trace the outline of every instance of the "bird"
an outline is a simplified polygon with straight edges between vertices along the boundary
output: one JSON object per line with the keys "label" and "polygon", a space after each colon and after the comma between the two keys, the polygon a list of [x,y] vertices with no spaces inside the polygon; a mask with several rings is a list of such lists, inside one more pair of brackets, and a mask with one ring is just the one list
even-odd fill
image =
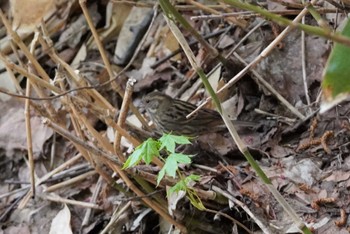
{"label": "bird", "polygon": [[[189,118],[185,117],[197,108],[197,106],[191,103],[177,99],[171,97],[158,91],[153,91],[143,97],[142,102],[150,118],[158,130],[162,133],[171,133],[175,135],[193,136],[197,136],[208,133],[223,131],[226,127],[220,115],[217,111],[205,108],[200,109]],[[235,125],[252,126],[253,122],[237,121],[233,121]]]}

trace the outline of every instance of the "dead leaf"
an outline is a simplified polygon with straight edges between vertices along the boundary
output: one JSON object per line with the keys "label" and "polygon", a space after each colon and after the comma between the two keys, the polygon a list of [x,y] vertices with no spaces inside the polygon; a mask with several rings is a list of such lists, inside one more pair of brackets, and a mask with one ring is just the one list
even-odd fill
{"label": "dead leaf", "polygon": [[54,0],[11,0],[11,10],[13,17],[13,29],[21,33],[25,33],[32,32],[36,27],[43,19],[48,18],[55,12],[56,8]]}
{"label": "dead leaf", "polygon": [[64,208],[58,212],[58,213],[54,219],[53,218],[49,234],[58,234],[63,233],[68,234],[73,233],[71,229],[70,222],[71,218],[71,214],[69,209],[68,209],[67,205],[64,205]]}
{"label": "dead leaf", "polygon": [[180,190],[180,191],[172,193],[168,197],[168,211],[170,215],[173,215],[173,211],[175,211],[177,206],[178,202],[186,196],[186,192],[182,190]]}
{"label": "dead leaf", "polygon": [[350,172],[339,171],[339,170],[337,171],[333,171],[331,175],[323,180],[328,181],[332,181],[339,182],[348,180],[350,177]]}
{"label": "dead leaf", "polygon": [[[6,149],[6,156],[11,157],[15,150],[27,150],[26,136],[25,129],[26,129],[25,125],[24,108],[22,104],[11,99],[10,101],[6,102],[0,103],[0,109],[4,111],[5,114],[0,117],[0,148]],[[32,115],[31,120],[32,139],[33,147],[33,152],[34,156],[38,156],[42,151],[43,145],[48,138],[52,136],[53,132],[51,129],[41,123],[41,118]]]}

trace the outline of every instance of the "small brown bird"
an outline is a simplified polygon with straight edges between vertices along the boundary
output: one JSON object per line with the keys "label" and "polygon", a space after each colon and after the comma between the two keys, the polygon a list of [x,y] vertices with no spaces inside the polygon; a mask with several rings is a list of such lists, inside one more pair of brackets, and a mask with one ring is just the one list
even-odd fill
{"label": "small brown bird", "polygon": [[[202,108],[191,117],[187,119],[186,116],[197,108],[195,105],[181,100],[171,98],[170,96],[163,94],[157,91],[145,95],[142,101],[148,114],[155,125],[162,133],[167,133],[171,132],[176,135],[195,136],[202,134],[221,131],[226,128],[222,119],[219,113],[213,110]],[[239,125],[252,126],[252,123],[237,121],[238,123],[233,122]]]}

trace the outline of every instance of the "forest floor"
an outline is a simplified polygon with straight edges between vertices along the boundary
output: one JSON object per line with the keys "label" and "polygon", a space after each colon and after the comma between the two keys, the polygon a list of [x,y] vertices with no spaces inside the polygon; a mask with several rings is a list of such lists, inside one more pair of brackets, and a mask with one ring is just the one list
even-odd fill
{"label": "forest floor", "polygon": [[[123,162],[137,146],[149,137],[156,138],[155,127],[143,128],[136,111],[149,124],[150,120],[141,99],[150,92],[157,90],[174,98],[201,105],[209,95],[166,22],[160,6],[154,2],[104,1],[90,1],[86,3],[86,12],[81,11],[85,1],[64,0],[60,1],[46,0],[41,3],[18,0],[0,3],[2,13],[0,27],[0,99],[0,233],[178,233],[182,232],[199,233],[299,233],[298,229],[245,159],[228,131],[206,133],[191,139],[192,144],[178,147],[179,152],[192,155],[191,164],[178,166],[183,176],[200,175],[199,181],[188,185],[204,205],[205,210],[198,210],[190,203],[188,195],[167,196],[166,191],[179,179],[167,176],[157,187],[156,178],[164,162],[159,160],[127,170],[121,169]],[[174,5],[181,14],[200,35],[227,60],[226,67],[185,28],[178,26],[215,91],[230,83],[219,96],[223,108],[232,119],[248,122],[254,126],[237,126],[238,134],[268,178],[304,223],[315,233],[349,233],[350,173],[349,142],[350,133],[349,103],[342,103],[324,114],[319,114],[322,76],[333,43],[325,38],[306,34],[297,29],[289,31],[281,41],[276,41],[286,29],[252,12],[232,7],[223,3],[199,2],[189,0]],[[321,1],[314,7],[334,30],[345,20],[350,7],[343,1]],[[303,10],[304,6],[290,1],[267,1],[258,2],[261,7],[292,20]],[[127,99],[133,103],[134,109],[124,111],[122,105]],[[317,22],[307,13],[304,23],[316,26]],[[241,75],[241,71],[258,58],[262,59]],[[99,47],[92,33],[94,27],[103,47]],[[215,105],[210,102],[204,108],[215,109]],[[90,15],[92,26],[86,20],[86,15]],[[130,97],[123,96],[125,89]]]}

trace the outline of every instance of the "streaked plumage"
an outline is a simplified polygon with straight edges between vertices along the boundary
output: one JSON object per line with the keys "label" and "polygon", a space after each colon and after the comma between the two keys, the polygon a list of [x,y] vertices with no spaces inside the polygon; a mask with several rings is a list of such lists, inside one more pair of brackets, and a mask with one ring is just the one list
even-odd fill
{"label": "streaked plumage", "polygon": [[225,126],[219,113],[213,110],[203,108],[194,114],[191,118],[187,119],[186,116],[196,109],[196,106],[190,103],[180,100],[171,98],[171,97],[156,91],[146,95],[143,99],[143,103],[147,112],[157,128],[164,133],[172,132],[173,134],[191,136],[196,136],[204,133],[215,132],[225,129]]}

